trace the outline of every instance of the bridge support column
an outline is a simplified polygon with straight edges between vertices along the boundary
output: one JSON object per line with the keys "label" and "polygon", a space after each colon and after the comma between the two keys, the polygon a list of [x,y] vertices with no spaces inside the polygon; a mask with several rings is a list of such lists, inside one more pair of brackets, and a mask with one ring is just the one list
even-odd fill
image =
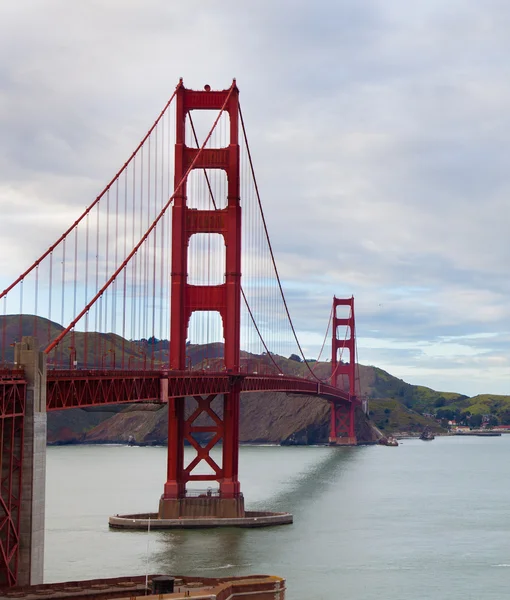
{"label": "bridge support column", "polygon": [[[238,90],[234,81],[229,90],[211,91],[208,85],[201,91],[185,89],[181,80],[176,93],[175,195],[172,211],[172,251],[170,341],[170,368],[177,371],[186,371],[186,346],[189,322],[194,312],[218,312],[222,319],[224,343],[224,369],[230,374],[229,389],[220,400],[216,394],[193,397],[196,403],[189,416],[185,416],[185,398],[169,399],[168,458],[167,480],[159,508],[159,517],[163,519],[210,516],[221,518],[244,517],[244,505],[238,477],[239,430],[239,385],[237,379],[240,366],[241,274],[241,232],[239,121],[239,107]],[[191,238],[198,234],[222,235],[225,246],[225,282],[214,285],[188,284],[188,249]],[[186,121],[191,110],[223,110],[229,121],[229,138],[226,147],[198,149],[186,145]],[[217,198],[225,208],[198,209],[188,207],[187,178],[190,168],[224,170],[227,183],[226,198]],[[217,481],[219,489],[207,488],[201,491],[186,489],[187,483],[202,482],[206,487]],[[195,456],[185,467],[184,462],[184,445],[186,441],[195,451]],[[211,450],[221,441],[223,445],[221,465],[211,456]]]}
{"label": "bridge support column", "polygon": [[[186,419],[185,414],[184,398],[169,398],[168,435],[168,456],[167,479],[159,506],[159,519],[170,519],[208,517],[225,518],[245,517],[244,502],[238,478],[239,391],[233,383],[234,390],[223,395],[223,399],[213,394],[206,397],[197,396],[192,398],[195,402],[195,409]],[[219,482],[219,489],[186,490],[186,484],[191,481],[211,483],[215,481]],[[211,455],[211,451],[221,441],[223,442],[221,466]],[[184,445],[186,441],[196,454],[185,467],[184,463]],[[197,474],[194,470],[200,462],[213,472],[210,474]],[[216,397],[224,402],[216,402],[216,407],[211,406]]]}
{"label": "bridge support column", "polygon": [[329,442],[332,445],[357,445],[357,439],[355,431],[355,403],[341,403],[331,402],[331,422]]}
{"label": "bridge support column", "polygon": [[28,335],[15,345],[15,362],[24,369],[27,384],[25,413],[23,454],[21,468],[22,483],[20,521],[20,543],[17,585],[33,585],[43,583],[44,559],[45,499],[47,421],[46,404],[46,355],[39,351],[37,339]]}

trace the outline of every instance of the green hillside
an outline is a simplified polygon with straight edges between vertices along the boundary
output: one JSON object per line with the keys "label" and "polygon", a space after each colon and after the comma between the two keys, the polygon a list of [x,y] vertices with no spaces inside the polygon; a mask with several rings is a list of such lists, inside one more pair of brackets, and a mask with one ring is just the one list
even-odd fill
{"label": "green hillside", "polygon": [[430,419],[425,417],[402,404],[399,400],[395,399],[384,398],[370,400],[369,413],[370,418],[375,425],[384,435],[400,433],[420,434],[426,427],[437,433],[445,432],[441,425]]}

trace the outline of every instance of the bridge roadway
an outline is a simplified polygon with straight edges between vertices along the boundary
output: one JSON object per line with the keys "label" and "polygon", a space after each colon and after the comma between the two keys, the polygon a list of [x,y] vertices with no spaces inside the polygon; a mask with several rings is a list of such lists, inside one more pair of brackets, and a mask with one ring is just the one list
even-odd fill
{"label": "bridge roadway", "polygon": [[202,396],[226,393],[238,385],[241,392],[285,392],[320,396],[328,400],[339,402],[350,402],[349,394],[331,385],[317,381],[283,375],[245,374],[230,374],[225,372],[153,371],[89,370],[47,370],[47,411],[101,405],[140,402],[166,402],[167,397]]}
{"label": "bridge roadway", "polygon": [[[284,375],[244,374],[232,374],[221,372],[160,371],[84,370],[47,370],[46,406],[48,411],[112,404],[143,402],[165,402],[168,397],[201,396],[229,393],[237,384],[242,392],[283,392],[318,396],[337,403],[350,403],[351,399],[348,393],[326,383]],[[13,407],[25,404],[21,401],[26,383],[24,369],[0,369],[0,417],[14,416],[18,411]]]}

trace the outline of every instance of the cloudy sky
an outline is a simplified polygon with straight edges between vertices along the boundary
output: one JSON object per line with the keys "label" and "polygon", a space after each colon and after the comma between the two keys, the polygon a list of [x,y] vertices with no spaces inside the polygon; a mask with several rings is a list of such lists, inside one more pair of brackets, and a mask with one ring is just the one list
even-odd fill
{"label": "cloudy sky", "polygon": [[0,266],[3,281],[12,278],[40,254],[89,203],[123,163],[172,92],[180,76],[188,87],[201,88],[206,83],[223,90],[236,76],[272,240],[284,282],[288,285],[290,306],[309,356],[320,346],[333,294],[356,296],[359,362],[376,365],[409,382],[472,395],[483,392],[510,394],[510,241],[510,108],[510,3],[506,0],[363,0],[170,2],[166,0],[19,0],[0,4]]}

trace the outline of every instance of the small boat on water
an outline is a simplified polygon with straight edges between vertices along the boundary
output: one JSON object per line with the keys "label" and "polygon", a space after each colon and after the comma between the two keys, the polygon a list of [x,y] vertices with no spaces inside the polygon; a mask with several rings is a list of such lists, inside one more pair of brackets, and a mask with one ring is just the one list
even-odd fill
{"label": "small boat on water", "polygon": [[423,431],[421,435],[420,434],[420,439],[426,441],[430,441],[434,439],[435,437],[429,427],[426,427]]}

